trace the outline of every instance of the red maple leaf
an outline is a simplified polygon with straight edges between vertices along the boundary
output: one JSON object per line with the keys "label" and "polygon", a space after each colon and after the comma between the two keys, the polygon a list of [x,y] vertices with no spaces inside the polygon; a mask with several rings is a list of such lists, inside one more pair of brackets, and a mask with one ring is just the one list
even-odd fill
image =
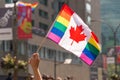
{"label": "red maple leaf", "polygon": [[74,40],[75,41],[78,43],[79,41],[83,41],[85,38],[86,37],[84,33],[81,32],[83,32],[82,25],[81,26],[77,26],[75,31],[75,28],[71,27],[70,32],[70,38],[73,40],[71,44],[72,45]]}

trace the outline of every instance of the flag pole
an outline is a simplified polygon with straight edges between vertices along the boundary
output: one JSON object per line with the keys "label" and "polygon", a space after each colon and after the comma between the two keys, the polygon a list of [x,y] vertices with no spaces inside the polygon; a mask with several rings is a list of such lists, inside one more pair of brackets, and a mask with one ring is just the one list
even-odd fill
{"label": "flag pole", "polygon": [[52,25],[49,29],[46,36],[44,37],[39,45],[39,46],[36,51],[36,53],[38,53],[45,41],[48,35],[48,34],[52,28],[52,27],[55,22],[55,20]]}
{"label": "flag pole", "polygon": [[[47,37],[49,32],[50,32],[52,28],[54,23],[55,23],[56,19],[55,19],[53,23],[52,24],[52,25],[49,29],[46,36],[44,37],[42,41],[39,45],[38,49],[37,49],[36,53],[38,53],[41,48]],[[67,0],[67,2],[68,2],[68,1]],[[58,13],[58,15],[59,15],[59,14]]]}
{"label": "flag pole", "polygon": [[46,35],[42,40],[36,52],[37,53],[38,53],[46,39]]}

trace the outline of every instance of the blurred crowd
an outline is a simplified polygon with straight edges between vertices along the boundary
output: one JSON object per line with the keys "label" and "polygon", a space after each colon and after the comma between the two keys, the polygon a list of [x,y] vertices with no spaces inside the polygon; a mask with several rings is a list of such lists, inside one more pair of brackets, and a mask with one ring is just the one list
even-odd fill
{"label": "blurred crowd", "polygon": [[[50,76],[51,75],[42,74],[42,79],[45,80],[55,80],[54,77]],[[64,79],[60,78],[62,77],[57,77],[56,80],[73,80],[73,77],[69,76],[68,76]],[[29,79],[27,80],[34,80],[34,75],[30,74],[29,75]]]}

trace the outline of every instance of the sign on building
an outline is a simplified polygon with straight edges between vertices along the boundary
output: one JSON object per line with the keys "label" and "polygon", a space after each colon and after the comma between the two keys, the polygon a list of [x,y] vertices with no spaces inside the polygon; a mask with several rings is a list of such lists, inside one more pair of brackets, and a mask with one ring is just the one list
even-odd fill
{"label": "sign on building", "polygon": [[107,57],[107,64],[114,64],[115,62],[115,58],[113,57]]}
{"label": "sign on building", "polygon": [[0,8],[0,40],[12,40],[12,18],[13,12],[11,8]]}

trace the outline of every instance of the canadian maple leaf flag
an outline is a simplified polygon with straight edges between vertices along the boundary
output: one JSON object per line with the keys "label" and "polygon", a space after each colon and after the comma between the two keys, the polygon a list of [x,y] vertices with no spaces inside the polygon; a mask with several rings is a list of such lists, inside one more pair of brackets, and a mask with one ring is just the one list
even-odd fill
{"label": "canadian maple leaf flag", "polygon": [[77,56],[82,60],[89,65],[91,65],[94,61],[98,55],[100,51],[100,48],[97,37],[95,35],[90,29],[82,20],[72,9],[65,4],[64,4],[56,19],[53,24],[51,30],[48,32],[47,37],[55,42],[65,49],[71,52]]}

